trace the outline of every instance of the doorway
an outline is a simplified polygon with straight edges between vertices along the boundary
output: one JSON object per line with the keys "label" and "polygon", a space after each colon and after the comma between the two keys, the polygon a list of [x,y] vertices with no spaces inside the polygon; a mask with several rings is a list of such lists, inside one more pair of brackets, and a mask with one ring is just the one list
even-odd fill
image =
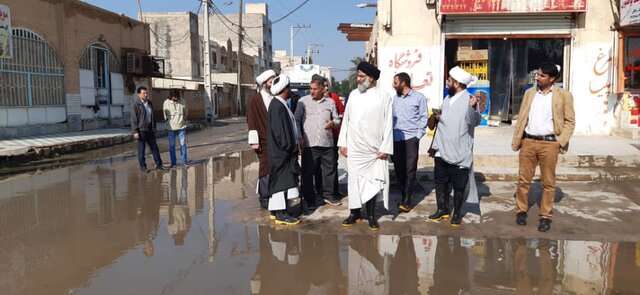
{"label": "doorway", "polygon": [[[478,83],[479,86],[489,87],[489,114],[488,118],[490,122],[508,122],[512,120],[516,120],[523,97],[525,91],[535,85],[535,75],[539,65],[543,62],[549,61],[558,65],[564,70],[565,43],[567,39],[559,38],[519,38],[513,39],[497,38],[495,39],[450,39],[445,42],[446,71],[457,65],[463,66],[470,64],[468,60],[460,60],[464,57],[475,57],[486,59],[475,61],[475,65],[485,63],[484,73],[473,72],[474,69],[467,70],[481,78]],[[459,54],[460,51],[476,52],[481,54]],[[560,76],[556,84],[560,87],[564,87]]]}

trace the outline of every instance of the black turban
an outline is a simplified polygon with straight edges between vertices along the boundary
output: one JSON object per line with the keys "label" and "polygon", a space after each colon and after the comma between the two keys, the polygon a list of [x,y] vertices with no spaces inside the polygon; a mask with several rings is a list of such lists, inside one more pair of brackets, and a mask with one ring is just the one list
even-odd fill
{"label": "black turban", "polygon": [[357,65],[357,70],[361,71],[368,75],[368,76],[372,77],[376,80],[378,80],[380,76],[380,71],[378,68],[371,64],[364,61]]}

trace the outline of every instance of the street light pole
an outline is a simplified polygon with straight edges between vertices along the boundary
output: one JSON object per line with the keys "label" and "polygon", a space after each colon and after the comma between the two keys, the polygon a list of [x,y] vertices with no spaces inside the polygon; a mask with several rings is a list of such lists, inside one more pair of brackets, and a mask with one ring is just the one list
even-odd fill
{"label": "street light pole", "polygon": [[206,94],[205,103],[205,121],[212,123],[215,116],[215,101],[212,96],[211,73],[212,72],[211,63],[210,33],[209,14],[209,0],[202,0],[204,8],[204,48],[204,85]]}
{"label": "street light pole", "polygon": [[243,0],[239,0],[239,17],[238,40],[238,50],[237,57],[238,55],[237,68],[237,93],[238,115],[242,114],[241,113],[241,69],[242,47],[243,37],[242,33],[243,33],[242,21],[243,9]]}
{"label": "street light pole", "polygon": [[290,66],[293,66],[294,64],[293,60],[294,58],[294,29],[311,28],[311,25],[296,25],[290,27],[290,57],[289,62]]}

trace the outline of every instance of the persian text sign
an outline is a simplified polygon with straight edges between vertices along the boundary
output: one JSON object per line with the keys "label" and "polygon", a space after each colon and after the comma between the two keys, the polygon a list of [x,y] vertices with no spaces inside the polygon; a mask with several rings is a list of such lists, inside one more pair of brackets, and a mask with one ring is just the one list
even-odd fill
{"label": "persian text sign", "polygon": [[586,11],[587,7],[587,0],[440,0],[440,10],[442,14],[469,14],[492,13],[523,13],[546,12],[577,12]]}
{"label": "persian text sign", "polygon": [[620,25],[623,26],[635,25],[640,23],[640,0],[620,0]]}
{"label": "persian text sign", "polygon": [[428,103],[434,102],[428,107],[434,107],[439,105],[438,100],[442,97],[441,92],[442,86],[441,82],[438,78],[440,74],[439,68],[440,52],[439,46],[432,46],[430,47],[382,47],[378,49],[378,64],[381,74],[377,84],[383,89],[393,95],[395,91],[392,86],[394,75],[401,72],[406,72],[411,78],[411,83],[413,89],[422,93],[426,98]]}
{"label": "persian text sign", "polygon": [[12,48],[12,33],[11,26],[10,11],[9,7],[4,5],[0,5],[0,58],[11,58]]}

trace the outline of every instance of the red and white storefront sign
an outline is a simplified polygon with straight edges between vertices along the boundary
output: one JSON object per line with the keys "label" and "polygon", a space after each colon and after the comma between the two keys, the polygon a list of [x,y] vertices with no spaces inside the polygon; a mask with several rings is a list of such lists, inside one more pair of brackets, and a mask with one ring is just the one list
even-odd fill
{"label": "red and white storefront sign", "polygon": [[440,12],[443,14],[473,14],[496,13],[525,13],[548,12],[583,12],[587,10],[587,0],[440,0]]}

